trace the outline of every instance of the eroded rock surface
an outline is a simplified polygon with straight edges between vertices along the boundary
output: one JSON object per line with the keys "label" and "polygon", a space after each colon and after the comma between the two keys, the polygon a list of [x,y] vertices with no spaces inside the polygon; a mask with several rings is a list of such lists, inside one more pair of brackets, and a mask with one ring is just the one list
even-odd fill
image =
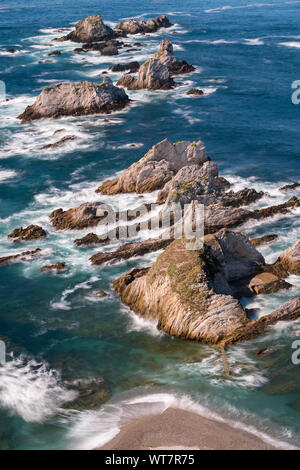
{"label": "eroded rock surface", "polygon": [[6,265],[19,262],[29,261],[38,257],[42,256],[43,252],[40,248],[38,248],[32,251],[26,251],[19,254],[14,255],[10,255],[3,257],[0,258],[0,265]]}
{"label": "eroded rock surface", "polygon": [[47,234],[43,228],[37,225],[31,225],[25,228],[22,227],[14,229],[7,237],[11,239],[15,242],[20,242],[34,240],[42,238],[46,238]]}
{"label": "eroded rock surface", "polygon": [[279,259],[279,263],[290,273],[299,275],[300,273],[300,240],[298,240],[294,245],[282,253]]}
{"label": "eroded rock surface", "polygon": [[114,29],[117,32],[122,31],[128,34],[138,34],[152,33],[157,31],[161,28],[168,28],[172,26],[166,15],[162,14],[161,16],[156,18],[145,21],[141,21],[136,19],[128,19],[123,22],[119,22]]}
{"label": "eroded rock surface", "polygon": [[62,116],[76,116],[101,113],[107,114],[122,109],[129,103],[129,99],[124,90],[114,86],[109,77],[105,77],[101,83],[84,82],[78,83],[64,83],[51,87],[45,88],[32,106],[28,106],[24,112],[19,117],[23,123],[30,122],[30,121],[45,118],[56,118]]}
{"label": "eroded rock surface", "polygon": [[66,36],[60,39],[63,40],[69,40],[75,42],[82,43],[86,43],[106,40],[114,37],[114,33],[112,29],[108,26],[104,24],[101,15],[97,14],[85,18],[77,22],[75,30],[70,33]]}

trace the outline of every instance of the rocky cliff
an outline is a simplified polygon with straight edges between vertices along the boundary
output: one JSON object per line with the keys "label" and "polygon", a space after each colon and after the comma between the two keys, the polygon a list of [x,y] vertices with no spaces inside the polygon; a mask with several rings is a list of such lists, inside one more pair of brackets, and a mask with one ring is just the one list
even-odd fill
{"label": "rocky cliff", "polygon": [[114,86],[111,80],[107,77],[100,83],[92,83],[87,81],[79,83],[65,83],[50,87],[45,88],[38,97],[33,105],[26,108],[24,112],[19,117],[23,123],[44,118],[56,118],[62,116],[76,116],[101,113],[105,114],[122,109],[129,103],[129,99],[124,90]]}

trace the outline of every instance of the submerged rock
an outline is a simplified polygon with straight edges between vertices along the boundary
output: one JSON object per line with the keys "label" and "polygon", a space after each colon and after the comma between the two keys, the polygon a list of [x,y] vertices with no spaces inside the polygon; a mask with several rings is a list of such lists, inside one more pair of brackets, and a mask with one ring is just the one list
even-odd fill
{"label": "submerged rock", "polygon": [[115,251],[109,252],[98,253],[92,256],[90,260],[93,265],[101,265],[107,262],[118,261],[129,259],[133,257],[142,256],[148,253],[157,251],[167,247],[173,240],[167,239],[149,239],[144,241],[129,243],[122,246]]}
{"label": "submerged rock", "polygon": [[35,258],[42,256],[42,249],[38,248],[32,251],[26,251],[22,253],[14,255],[10,255],[3,257],[0,258],[0,265],[7,265],[13,263],[21,262],[25,261],[29,261]]}
{"label": "submerged rock", "polygon": [[124,64],[118,64],[114,65],[109,69],[113,72],[122,72],[127,71],[130,73],[134,73],[138,71],[140,67],[139,63],[135,61]]}
{"label": "submerged rock", "polygon": [[69,40],[74,42],[85,43],[100,41],[113,38],[114,37],[114,33],[112,29],[108,26],[104,24],[101,15],[97,14],[85,18],[77,22],[75,30],[70,33],[66,36],[59,40]]}
{"label": "submerged rock", "polygon": [[63,407],[67,409],[81,410],[88,409],[99,407],[104,403],[110,398],[110,392],[108,388],[105,384],[102,379],[75,379],[73,380],[65,381],[64,386],[68,389],[77,392],[78,396],[73,401],[65,403]]}
{"label": "submerged rock", "polygon": [[168,28],[172,26],[166,15],[162,14],[161,16],[147,21],[141,21],[134,19],[128,19],[123,22],[118,23],[114,28],[116,32],[122,31],[128,34],[135,34],[152,33],[157,31],[161,28]]}
{"label": "submerged rock", "polygon": [[43,228],[37,225],[31,225],[26,228],[21,227],[15,229],[7,236],[15,242],[20,242],[39,239],[42,238],[46,238],[47,234]]}
{"label": "submerged rock", "polygon": [[63,54],[59,51],[54,51],[49,53],[48,52],[48,56],[51,56],[49,57],[54,56],[59,56]]}
{"label": "submerged rock", "polygon": [[50,87],[45,88],[32,106],[28,106],[24,112],[18,117],[24,123],[43,118],[56,118],[62,116],[76,116],[101,113],[105,114],[122,109],[129,103],[129,99],[124,90],[114,86],[109,77],[104,77],[103,81],[99,84],[85,81],[80,83],[65,83]]}
{"label": "submerged rock", "polygon": [[40,270],[42,272],[56,271],[57,272],[64,272],[68,269],[66,269],[66,264],[63,262],[58,262],[58,263],[51,265],[41,267]]}

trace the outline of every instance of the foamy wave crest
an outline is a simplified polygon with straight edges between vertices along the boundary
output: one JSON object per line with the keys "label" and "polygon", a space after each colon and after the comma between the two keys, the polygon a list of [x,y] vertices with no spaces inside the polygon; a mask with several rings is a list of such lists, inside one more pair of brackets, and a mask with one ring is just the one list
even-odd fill
{"label": "foamy wave crest", "polygon": [[17,175],[17,172],[13,170],[1,170],[0,168],[0,183],[5,182],[3,181],[9,180],[13,178]]}
{"label": "foamy wave crest", "polygon": [[60,407],[66,402],[75,399],[76,393],[63,389],[59,384],[59,372],[49,368],[45,363],[38,363],[34,360],[27,361],[23,356],[16,359],[10,360],[4,365],[0,367],[0,403],[1,407],[8,409],[11,413],[19,415],[27,422],[41,422],[53,415],[62,411]]}
{"label": "foamy wave crest", "polygon": [[282,5],[296,4],[300,3],[300,1],[294,0],[296,1],[289,1],[278,3],[255,3],[244,5],[240,5],[236,6],[232,5],[227,5],[220,7],[211,9],[207,9],[203,11],[206,13],[218,13],[223,12],[229,10],[243,9],[252,8],[274,7],[276,7]]}

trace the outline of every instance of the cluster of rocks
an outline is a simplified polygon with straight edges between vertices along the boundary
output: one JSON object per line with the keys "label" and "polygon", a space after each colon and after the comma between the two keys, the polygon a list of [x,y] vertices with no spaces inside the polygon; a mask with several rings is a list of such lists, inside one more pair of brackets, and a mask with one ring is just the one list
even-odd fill
{"label": "cluster of rocks", "polygon": [[[26,108],[24,112],[18,118],[24,123],[43,118],[56,118],[62,116],[76,116],[102,113],[106,114],[123,109],[129,103],[129,99],[124,90],[113,85],[109,77],[104,77],[101,83],[84,82],[78,83],[64,83],[45,88],[38,97],[33,105]],[[60,140],[59,144],[63,143]]]}
{"label": "cluster of rocks", "polygon": [[151,58],[139,67],[137,79],[129,73],[122,76],[116,84],[125,87],[131,90],[145,89],[154,90],[160,89],[164,90],[173,88],[176,84],[173,78],[174,75],[185,74],[195,71],[194,67],[183,60],[177,60],[175,56],[172,43],[168,40],[162,40],[160,46],[159,51]]}

